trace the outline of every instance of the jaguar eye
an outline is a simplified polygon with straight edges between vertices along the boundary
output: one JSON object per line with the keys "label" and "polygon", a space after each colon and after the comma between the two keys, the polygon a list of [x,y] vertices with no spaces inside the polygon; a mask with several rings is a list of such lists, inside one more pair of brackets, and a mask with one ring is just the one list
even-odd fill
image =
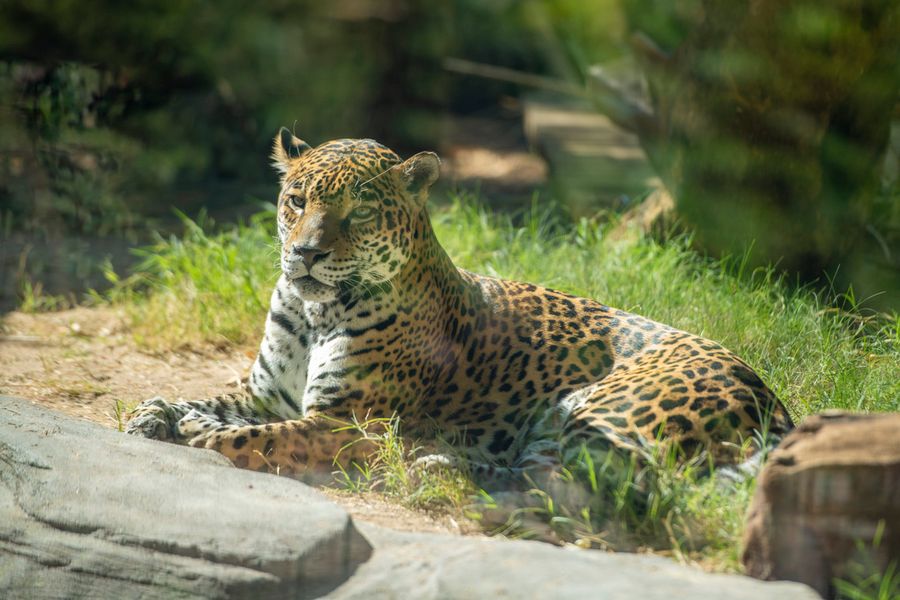
{"label": "jaguar eye", "polygon": [[296,194],[292,194],[285,197],[285,201],[290,207],[296,210],[304,210],[306,202],[304,198]]}
{"label": "jaguar eye", "polygon": [[375,216],[375,212],[374,208],[366,206],[360,206],[353,210],[350,214],[351,219],[358,222],[368,221]]}

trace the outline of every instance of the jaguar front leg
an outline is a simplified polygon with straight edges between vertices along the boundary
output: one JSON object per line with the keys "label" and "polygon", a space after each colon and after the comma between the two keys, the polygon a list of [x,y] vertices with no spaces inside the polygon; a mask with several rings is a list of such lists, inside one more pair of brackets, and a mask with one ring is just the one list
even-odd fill
{"label": "jaguar front leg", "polygon": [[129,413],[125,431],[128,434],[164,441],[184,444],[187,440],[180,436],[176,426],[193,408],[186,403],[171,403],[159,396],[144,401]]}
{"label": "jaguar front leg", "polygon": [[306,478],[330,474],[338,464],[346,469],[354,462],[366,461],[375,451],[377,446],[368,436],[374,432],[348,426],[330,417],[318,415],[302,419],[247,426],[226,426],[200,434],[189,441],[190,446],[211,449],[221,453],[227,457],[238,467],[259,471]]}
{"label": "jaguar front leg", "polygon": [[247,391],[240,391],[204,400],[186,401],[171,403],[160,397],[155,397],[143,402],[130,412],[129,419],[125,429],[126,433],[173,443],[184,444],[198,435],[225,426],[240,426],[264,423],[274,418],[259,407]]}

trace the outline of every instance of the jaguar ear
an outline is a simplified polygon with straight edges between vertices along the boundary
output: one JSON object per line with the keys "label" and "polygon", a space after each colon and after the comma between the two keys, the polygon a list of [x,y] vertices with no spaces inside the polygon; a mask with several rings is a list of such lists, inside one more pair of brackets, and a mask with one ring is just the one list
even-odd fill
{"label": "jaguar ear", "polygon": [[406,160],[398,166],[402,183],[411,194],[416,195],[427,192],[430,187],[439,177],[441,161],[434,152],[420,152]]}
{"label": "jaguar ear", "polygon": [[275,138],[273,148],[272,158],[274,167],[282,174],[286,173],[290,167],[291,161],[297,159],[305,152],[311,148],[307,143],[294,136],[288,128],[282,127]]}

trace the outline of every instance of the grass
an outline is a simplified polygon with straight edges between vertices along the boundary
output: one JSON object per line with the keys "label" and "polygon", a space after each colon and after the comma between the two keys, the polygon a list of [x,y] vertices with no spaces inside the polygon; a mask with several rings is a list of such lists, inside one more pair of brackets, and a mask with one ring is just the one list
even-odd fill
{"label": "grass", "polygon": [[117,399],[113,402],[112,410],[112,414],[109,415],[116,424],[116,429],[120,432],[124,432],[127,421],[127,417],[128,413],[137,407],[137,403],[127,403],[121,400]]}
{"label": "grass", "polygon": [[34,282],[27,278],[22,281],[20,286],[19,297],[20,303],[18,309],[23,312],[31,314],[46,312],[53,312],[70,308],[76,304],[76,302],[73,296],[59,295],[48,294],[44,292],[42,283],[38,281]]}
{"label": "grass", "polygon": [[885,523],[882,519],[879,523],[870,545],[861,540],[857,540],[857,558],[848,565],[845,578],[837,578],[833,582],[838,597],[842,600],[895,600],[900,597],[900,558],[893,558],[889,557],[886,565],[880,566],[876,557],[883,538],[885,527]]}
{"label": "grass", "polygon": [[618,550],[652,550],[670,555],[685,563],[697,563],[708,569],[719,571],[735,571],[739,569],[739,548],[737,543],[741,534],[745,509],[752,495],[753,481],[748,480],[731,487],[704,475],[706,470],[698,467],[698,463],[677,464],[669,460],[651,461],[638,470],[633,462],[615,458],[598,465],[586,453],[563,471],[563,478],[569,489],[535,487],[530,493],[542,501],[529,515],[532,521],[548,523],[556,538],[575,542],[578,546]]}
{"label": "grass", "polygon": [[254,347],[259,341],[272,289],[277,278],[277,254],[274,238],[274,211],[256,214],[248,223],[240,223],[218,234],[209,234],[214,224],[203,215],[195,222],[180,214],[186,228],[183,236],[157,237],[153,244],[138,251],[142,260],[128,279],[122,281],[111,269],[107,269],[107,277],[114,285],[107,298],[127,310],[135,340],[145,349],[155,351],[201,347],[205,345]]}
{"label": "grass", "polygon": [[360,433],[360,440],[371,441],[377,450],[372,458],[364,464],[354,462],[349,469],[339,466],[338,484],[346,490],[354,492],[377,492],[409,508],[457,512],[463,512],[470,497],[475,490],[465,470],[443,467],[424,469],[415,467],[415,462],[422,454],[422,449],[400,435],[400,424],[398,418],[375,419],[347,424],[337,429],[352,429]]}
{"label": "grass", "polygon": [[[663,243],[645,237],[614,241],[608,239],[609,226],[582,220],[574,224],[535,204],[528,213],[514,218],[489,213],[475,202],[458,200],[433,212],[436,234],[458,266],[477,272],[536,283],[592,298],[722,342],[752,364],[788,407],[795,420],[828,408],[864,411],[900,411],[900,319],[898,315],[870,314],[851,292],[839,296],[791,286],[772,269],[747,269],[747,255],[713,260],[692,251],[689,237],[675,237]],[[717,570],[738,569],[738,543],[743,517],[753,489],[752,480],[724,489],[715,478],[702,477],[703,464],[676,465],[669,456],[648,456],[643,470],[623,463],[594,464],[587,453],[573,459],[553,486],[535,490],[496,527],[525,536],[536,523],[547,524],[555,536],[591,546],[663,548],[684,560],[698,560]],[[142,251],[143,261],[135,274],[123,281],[109,274],[116,284],[106,299],[127,308],[137,343],[153,351],[210,344],[255,348],[261,334],[269,294],[278,272],[273,213],[269,212],[213,235],[208,223],[185,220],[185,235],[160,239]],[[369,465],[358,465],[338,477],[349,490],[376,490],[411,507],[442,505],[463,511],[472,489],[466,478],[450,472],[413,476],[409,468],[419,450],[397,435],[393,426],[375,440],[380,451]],[[486,522],[498,503],[484,493],[471,509]]]}

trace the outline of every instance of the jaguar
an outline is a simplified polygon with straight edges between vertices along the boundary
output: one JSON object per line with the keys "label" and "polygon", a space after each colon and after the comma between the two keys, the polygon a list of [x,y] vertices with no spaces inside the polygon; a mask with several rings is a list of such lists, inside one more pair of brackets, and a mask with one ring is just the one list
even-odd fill
{"label": "jaguar", "polygon": [[674,447],[682,459],[702,453],[718,465],[736,465],[758,451],[753,439],[777,440],[793,427],[788,411],[750,366],[718,343],[588,299],[535,285],[475,274],[456,267],[435,237],[426,206],[429,189],[439,176],[440,160],[433,152],[421,152],[403,161],[395,152],[370,139],[340,139],[312,147],[283,127],[275,138],[272,160],[280,176],[277,216],[281,273],[273,291],[260,349],[242,390],[208,399],[172,402],[156,397],[139,404],[127,425],[127,433],[219,451],[238,467],[303,477],[371,458],[378,446],[361,424],[397,419],[402,437],[421,441],[425,463],[449,464],[462,457],[479,472],[512,479],[535,469],[552,469],[586,447],[593,453],[639,455],[649,448]]}

